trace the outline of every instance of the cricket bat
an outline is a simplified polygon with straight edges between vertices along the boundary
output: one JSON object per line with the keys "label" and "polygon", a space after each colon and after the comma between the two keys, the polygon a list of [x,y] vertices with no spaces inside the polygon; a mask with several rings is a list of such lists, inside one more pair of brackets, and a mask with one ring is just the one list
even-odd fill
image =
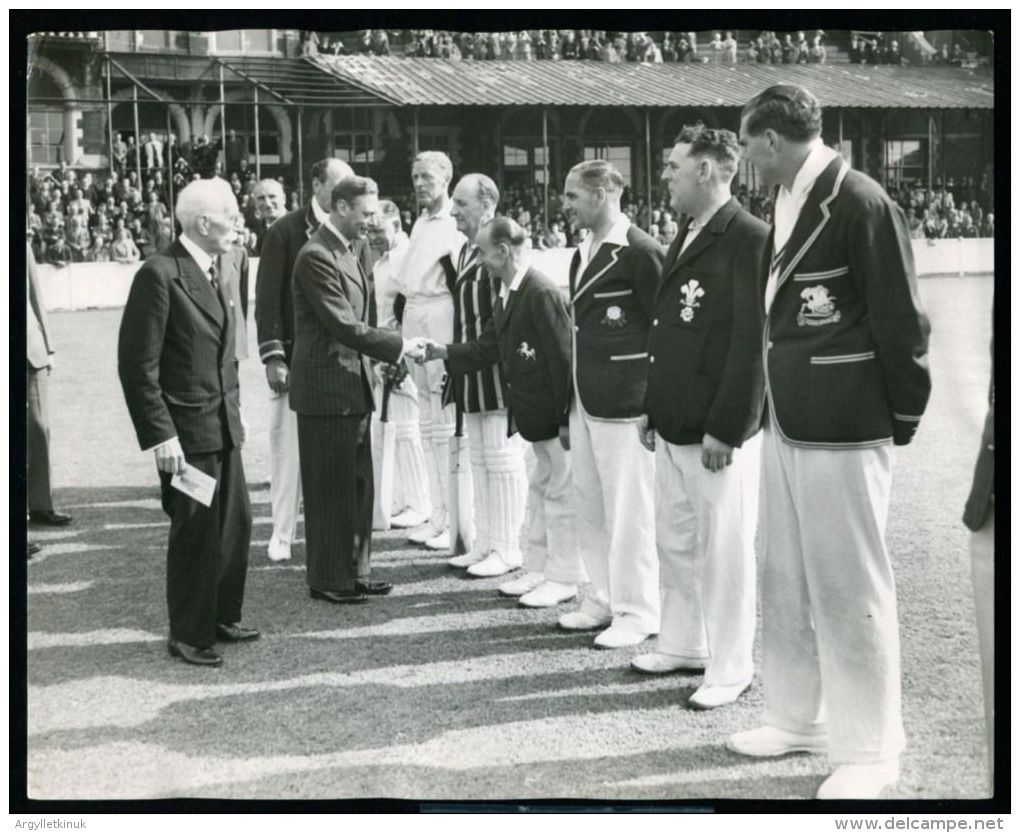
{"label": "cricket bat", "polygon": [[395,427],[389,420],[389,404],[393,386],[393,379],[387,379],[384,385],[378,431],[373,438],[374,500],[373,505],[373,529],[385,531],[390,529],[393,498],[393,488],[395,449]]}
{"label": "cricket bat", "polygon": [[448,510],[451,554],[455,556],[467,553],[470,549],[473,542],[472,505],[473,497],[470,479],[470,467],[469,448],[464,435],[464,422],[463,413],[458,406],[456,417],[456,431],[450,442],[449,504]]}

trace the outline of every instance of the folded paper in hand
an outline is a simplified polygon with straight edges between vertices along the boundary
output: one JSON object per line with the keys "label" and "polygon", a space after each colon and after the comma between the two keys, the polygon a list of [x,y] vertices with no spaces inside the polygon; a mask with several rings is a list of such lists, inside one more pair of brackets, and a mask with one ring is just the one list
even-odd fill
{"label": "folded paper in hand", "polygon": [[211,504],[216,485],[216,479],[194,467],[186,464],[182,473],[173,476],[170,485],[208,508]]}

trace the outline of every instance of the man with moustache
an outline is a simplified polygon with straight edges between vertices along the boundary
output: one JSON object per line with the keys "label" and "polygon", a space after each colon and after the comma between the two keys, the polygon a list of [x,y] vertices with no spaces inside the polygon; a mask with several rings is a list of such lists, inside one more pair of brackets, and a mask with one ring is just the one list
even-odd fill
{"label": "man with moustache", "polygon": [[[419,527],[426,522],[430,512],[427,475],[419,425],[418,392],[410,376],[406,374],[399,384],[393,387],[389,401],[389,419],[395,431],[393,489],[393,507],[383,507],[384,511],[394,511],[389,523],[396,528]],[[408,235],[403,232],[399,208],[390,200],[380,200],[377,213],[369,227],[368,238],[375,257],[372,273],[379,326],[399,331],[403,310],[395,286],[395,276],[401,268],[408,245]],[[377,397],[383,396],[380,382]]]}
{"label": "man with moustache", "polygon": [[[167,598],[170,624],[169,653],[188,663],[203,666],[220,666],[223,660],[213,648],[217,640],[232,642],[258,639],[259,631],[240,625],[252,521],[240,449],[244,441],[235,354],[236,310],[228,302],[220,263],[233,244],[238,206],[227,182],[201,179],[185,187],[178,196],[176,214],[183,234],[165,251],[148,258],[134,278],[121,322],[118,349],[118,370],[127,405],[142,450],[153,450],[161,484],[162,506],[171,519],[167,559]],[[173,475],[183,473],[188,466],[216,479],[211,505],[206,506],[171,485]]]}
{"label": "man with moustache", "polygon": [[[424,337],[443,344],[452,341],[454,324],[453,286],[456,278],[454,261],[463,246],[465,238],[455,226],[448,189],[452,178],[452,164],[445,153],[425,150],[417,155],[412,165],[412,181],[418,203],[422,211],[411,231],[409,245],[400,270],[395,276],[396,289],[406,300],[403,317],[403,330],[406,337]],[[418,391],[421,435],[428,469],[431,516],[427,525],[408,536],[410,541],[438,551],[450,550],[447,508],[450,439],[455,431],[455,409],[442,403],[443,367],[435,363],[412,366],[411,374]]]}
{"label": "man with moustache", "polygon": [[749,686],[753,673],[752,649],[755,626],[755,534],[757,519],[762,394],[761,325],[757,296],[757,271],[765,249],[768,226],[742,209],[729,190],[741,155],[735,133],[698,126],[681,130],[663,173],[674,209],[690,218],[666,254],[648,341],[649,360],[645,418],[638,424],[644,445],[655,453],[655,513],[662,609],[658,651],[633,658],[633,669],[651,674],[704,669],[704,681],[688,702],[703,710],[730,704]]}
{"label": "man with moustache", "polygon": [[395,363],[406,356],[414,359],[424,354],[421,340],[405,340],[395,331],[373,327],[373,290],[367,273],[355,255],[353,241],[364,237],[378,204],[376,184],[372,180],[351,175],[341,180],[331,192],[331,213],[301,249],[294,264],[292,286],[295,322],[290,405],[297,414],[300,459],[305,508],[307,579],[311,598],[338,604],[364,603],[370,595],[384,595],[393,588],[388,582],[372,581],[369,577],[373,497],[370,418],[374,405],[370,382],[369,358]]}
{"label": "man with moustache", "polygon": [[477,339],[447,345],[427,344],[427,358],[445,358],[452,374],[462,375],[487,370],[498,361],[506,399],[506,433],[530,441],[536,462],[529,486],[529,521],[526,533],[525,575],[498,588],[503,595],[518,596],[520,605],[532,608],[550,607],[574,598],[585,576],[578,546],[571,492],[570,453],[560,442],[561,431],[567,427],[570,393],[571,357],[570,317],[564,296],[552,281],[529,266],[528,237],[513,219],[500,217],[486,221],[472,237],[479,261],[501,284],[492,317]]}
{"label": "man with moustache", "polygon": [[918,296],[909,232],[903,213],[876,182],[854,170],[821,140],[821,107],[811,92],[791,84],[766,89],[746,105],[741,116],[740,143],[766,185],[778,186],[771,250],[760,271],[765,317],[763,347],[768,414],[763,439],[763,680],[765,707],[762,727],[734,734],[726,743],[734,752],[755,757],[826,751],[836,769],[818,789],[818,798],[874,798],[899,778],[899,757],[905,744],[901,713],[899,641],[895,585],[885,537],[892,477],[893,447],[911,442],[931,393],[926,354],[929,325]]}
{"label": "man with moustache", "polygon": [[[517,569],[522,563],[519,537],[527,493],[527,479],[524,462],[524,447],[519,437],[507,435],[502,373],[497,361],[484,368],[474,368],[468,373],[451,373],[452,395],[456,407],[464,416],[471,458],[475,536],[471,551],[448,560],[451,567],[466,568],[467,574],[474,577],[495,577]],[[494,306],[500,290],[499,279],[490,275],[482,261],[476,238],[480,227],[494,217],[499,198],[498,188],[486,174],[472,173],[462,177],[453,191],[451,210],[458,231],[467,238],[456,258],[457,275],[454,287],[454,344],[470,342],[478,338],[492,318]]]}
{"label": "man with moustache", "polygon": [[654,526],[654,457],[641,444],[635,426],[643,412],[648,365],[652,360],[647,349],[649,327],[664,252],[662,246],[630,222],[619,206],[625,182],[616,167],[602,159],[575,164],[565,180],[564,211],[578,228],[590,230],[571,260],[569,281],[573,334],[573,393],[568,430],[561,430],[562,441],[572,450],[572,471],[579,542],[591,584],[578,610],[561,616],[559,626],[567,630],[600,630],[594,645],[605,649],[635,646],[659,630],[658,570]]}
{"label": "man with moustache", "polygon": [[[332,190],[340,180],[354,173],[347,164],[339,160],[326,158],[312,166],[310,179],[313,193],[308,205],[275,220],[260,238],[263,242],[256,281],[255,319],[260,357],[265,366],[270,393],[270,492],[273,529],[267,553],[269,560],[276,562],[290,560],[292,543],[295,537],[301,500],[301,479],[297,435],[297,420],[289,404],[290,367],[293,351],[294,327],[293,297],[291,291],[292,271],[298,252],[329,215]],[[263,203],[268,211],[276,212],[282,208],[271,185],[266,185]],[[362,240],[355,240],[353,244],[364,268],[370,270],[370,256]]]}

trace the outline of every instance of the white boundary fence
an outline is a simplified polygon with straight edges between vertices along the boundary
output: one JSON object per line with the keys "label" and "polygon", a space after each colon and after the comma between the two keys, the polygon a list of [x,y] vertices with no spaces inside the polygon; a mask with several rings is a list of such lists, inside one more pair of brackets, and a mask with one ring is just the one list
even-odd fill
{"label": "white boundary fence", "polygon": [[[126,265],[109,262],[71,264],[61,267],[43,264],[39,268],[43,296],[48,310],[80,310],[92,308],[116,308],[124,305],[134,275],[140,265]],[[912,240],[917,274],[922,277],[937,276],[987,275],[993,273],[994,248],[992,239]],[[573,248],[532,252],[532,264],[564,285]],[[258,260],[253,257],[250,269],[250,294],[253,299]]]}

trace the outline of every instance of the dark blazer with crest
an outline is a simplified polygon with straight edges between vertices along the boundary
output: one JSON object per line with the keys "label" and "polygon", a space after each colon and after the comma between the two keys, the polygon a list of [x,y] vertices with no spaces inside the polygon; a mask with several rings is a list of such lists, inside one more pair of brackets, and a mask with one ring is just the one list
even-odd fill
{"label": "dark blazer with crest", "polygon": [[636,226],[631,224],[627,232],[627,246],[604,242],[580,275],[580,253],[576,251],[570,264],[569,281],[573,335],[573,378],[574,392],[587,414],[597,419],[610,420],[633,419],[644,412],[648,356],[647,343],[651,314],[665,250],[660,244]]}
{"label": "dark blazer with crest", "polygon": [[122,318],[118,346],[118,369],[122,387],[140,447],[145,451],[177,435],[185,455],[202,454],[240,447],[242,440],[235,352],[235,317],[222,284],[220,299],[207,276],[177,239],[165,251],[148,258],[134,277]]}
{"label": "dark blazer with crest", "polygon": [[677,445],[701,443],[706,433],[735,448],[760,429],[764,384],[761,353],[762,318],[758,296],[758,274],[770,227],[740,207],[733,197],[717,211],[681,255],[684,232],[677,236],[667,253],[656,297],[648,342],[649,362],[645,404],[651,425],[664,440]]}
{"label": "dark blazer with crest", "polygon": [[[931,383],[927,362],[929,323],[919,299],[909,232],[902,211],[880,186],[837,156],[815,181],[789,240],[779,255],[778,289],[766,319],[763,343],[770,420],[787,443],[808,448],[862,448],[910,442],[928,401]],[[761,273],[761,291],[764,298],[772,247],[771,238]]]}
{"label": "dark blazer with crest", "polygon": [[497,300],[495,314],[476,340],[448,345],[447,369],[454,376],[486,370],[498,362],[501,367],[508,413],[508,436],[518,432],[530,443],[557,438],[560,426],[567,426],[570,396],[571,356],[570,318],[564,294],[550,279],[533,268],[529,268],[517,290],[509,293],[506,306]]}
{"label": "dark blazer with crest", "polygon": [[[264,363],[274,356],[284,358],[289,364],[293,348],[294,332],[293,296],[291,290],[292,272],[298,253],[320,226],[310,203],[305,206],[290,212],[273,223],[265,233],[261,247],[256,282],[256,302],[254,314],[260,357]],[[353,241],[355,252],[367,275],[371,273],[372,264],[370,248],[363,240]]]}
{"label": "dark blazer with crest", "polygon": [[325,224],[316,231],[301,249],[294,264],[292,286],[295,327],[289,401],[292,410],[304,415],[359,415],[371,412],[374,406],[369,380],[368,357],[395,363],[402,352],[403,340],[399,333],[374,327],[374,288],[358,259]]}

